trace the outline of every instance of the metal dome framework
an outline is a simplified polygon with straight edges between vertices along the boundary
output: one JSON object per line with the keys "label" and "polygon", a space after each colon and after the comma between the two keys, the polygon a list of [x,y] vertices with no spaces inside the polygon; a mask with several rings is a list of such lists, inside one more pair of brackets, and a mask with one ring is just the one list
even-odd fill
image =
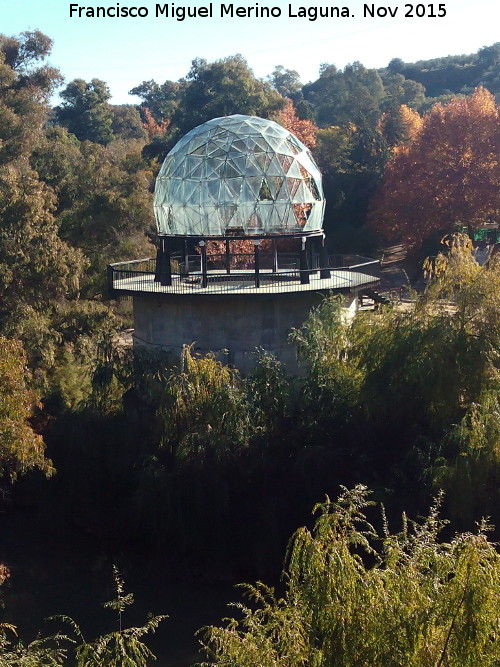
{"label": "metal dome framework", "polygon": [[273,121],[251,116],[235,115],[211,120],[191,130],[175,145],[166,158],[157,177],[154,206],[159,236],[218,238],[237,235],[244,237],[315,235],[321,232],[325,204],[319,170],[309,150],[290,132]]}

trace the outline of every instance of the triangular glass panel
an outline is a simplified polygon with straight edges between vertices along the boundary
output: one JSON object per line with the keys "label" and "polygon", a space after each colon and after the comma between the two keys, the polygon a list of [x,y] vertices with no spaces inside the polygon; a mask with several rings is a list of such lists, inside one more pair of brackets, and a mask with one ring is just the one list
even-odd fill
{"label": "triangular glass panel", "polygon": [[317,184],[314,178],[310,178],[308,184],[311,191],[315,200],[319,201],[322,199],[321,198]]}
{"label": "triangular glass panel", "polygon": [[249,179],[245,179],[242,184],[240,199],[241,202],[249,202],[254,203],[258,196],[254,193],[249,184]]}
{"label": "triangular glass panel", "polygon": [[306,202],[310,202],[312,198],[312,194],[303,182],[301,182],[298,189],[293,198],[293,202],[298,204]]}
{"label": "triangular glass panel", "polygon": [[268,183],[266,179],[262,179],[259,191],[258,199],[261,201],[265,200],[268,201],[272,201],[273,197]]}
{"label": "triangular glass panel", "polygon": [[226,204],[219,208],[219,214],[222,221],[225,227],[228,227],[238,208],[235,204]]}
{"label": "triangular glass panel", "polygon": [[237,151],[242,152],[246,152],[247,148],[246,144],[245,143],[242,139],[237,139],[231,143],[231,149]]}
{"label": "triangular glass panel", "polygon": [[290,177],[302,179],[302,175],[300,169],[299,163],[294,159],[293,163],[290,166],[287,173],[287,176]]}
{"label": "triangular glass panel", "polygon": [[288,188],[290,193],[291,199],[294,199],[299,187],[301,183],[301,180],[293,178],[288,178],[286,179]]}
{"label": "triangular glass panel", "polygon": [[231,162],[238,172],[240,176],[246,174],[247,156],[242,154],[241,156],[237,156],[231,157]]}
{"label": "triangular glass panel", "polygon": [[246,162],[245,170],[243,172],[245,176],[255,176],[262,175],[262,169],[255,160],[254,156],[250,155],[247,155]]}
{"label": "triangular glass panel", "polygon": [[288,179],[282,179],[282,183],[280,188],[278,192],[277,191],[276,199],[283,201],[288,201],[291,197],[288,187],[287,182]]}
{"label": "triangular glass panel", "polygon": [[238,170],[233,165],[230,161],[225,161],[222,170],[221,176],[225,179],[231,179],[238,178],[240,175]]}
{"label": "triangular glass panel", "polygon": [[202,179],[204,176],[205,171],[204,166],[204,162],[200,161],[189,175],[189,179]]}
{"label": "triangular glass panel", "polygon": [[276,153],[276,158],[280,164],[283,169],[284,173],[287,174],[288,170],[293,162],[293,158],[291,156],[283,154],[284,153]]}
{"label": "triangular glass panel", "polygon": [[200,189],[194,188],[189,192],[185,192],[183,200],[189,205],[201,205],[205,203],[201,199]]}
{"label": "triangular glass panel", "polygon": [[272,176],[268,176],[266,180],[271,194],[272,199],[276,199],[278,193],[283,183],[284,179],[283,177]]}
{"label": "triangular glass panel", "polygon": [[205,156],[206,154],[206,145],[202,145],[194,149],[189,153],[192,155]]}
{"label": "triangular glass panel", "polygon": [[176,164],[174,169],[172,172],[171,177],[176,178],[183,178],[185,174],[185,164],[184,160]]}
{"label": "triangular glass panel", "polygon": [[237,179],[231,179],[226,181],[226,185],[231,195],[231,199],[238,200],[241,193],[241,189],[243,180],[239,178]]}
{"label": "triangular glass panel", "polygon": [[262,176],[250,176],[245,179],[248,188],[250,188],[251,194],[250,199],[254,201],[260,198],[260,193],[262,185],[263,180]]}
{"label": "triangular glass panel", "polygon": [[278,161],[275,156],[273,156],[268,166],[266,171],[266,175],[273,176],[283,176],[284,174],[283,169]]}
{"label": "triangular glass panel", "polygon": [[256,210],[258,214],[262,228],[267,231],[267,230],[272,224],[274,208],[273,202],[262,201],[257,204]]}
{"label": "triangular glass panel", "polygon": [[269,145],[267,141],[262,137],[258,136],[260,137],[256,137],[255,141],[254,152],[259,152],[259,148],[261,151],[265,152],[269,150]]}
{"label": "triangular glass panel", "polygon": [[218,180],[212,180],[207,183],[207,189],[210,199],[214,204],[220,202],[220,190],[221,182]]}
{"label": "triangular glass panel", "polygon": [[236,227],[240,226],[247,231],[250,225],[250,221],[254,214],[255,204],[248,202],[250,203],[245,203],[239,204],[237,213],[232,221],[231,226]]}
{"label": "triangular glass panel", "polygon": [[215,178],[216,179],[220,178],[219,170],[223,162],[218,158],[208,158],[205,160],[206,168],[207,168],[206,177],[207,179],[211,179]]}
{"label": "triangular glass panel", "polygon": [[291,134],[288,138],[287,142],[290,150],[292,154],[297,155],[301,152],[302,149],[298,146],[296,142],[292,140]]}
{"label": "triangular glass panel", "polygon": [[271,155],[268,153],[259,153],[254,155],[254,158],[257,163],[261,168],[264,173],[267,169],[271,161]]}
{"label": "triangular glass panel", "polygon": [[228,186],[226,182],[220,182],[220,189],[218,203],[221,204],[228,202],[234,201],[234,196]]}

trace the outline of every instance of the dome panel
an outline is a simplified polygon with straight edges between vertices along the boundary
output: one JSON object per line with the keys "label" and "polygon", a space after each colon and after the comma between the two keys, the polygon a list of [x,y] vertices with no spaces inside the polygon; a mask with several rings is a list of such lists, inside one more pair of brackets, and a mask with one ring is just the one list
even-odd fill
{"label": "dome panel", "polygon": [[248,234],[279,234],[321,230],[324,206],[321,175],[308,149],[292,134],[275,122],[256,117],[236,115],[211,120],[188,133],[177,143],[165,159],[157,178],[154,205],[159,234],[197,236],[224,235],[228,229],[237,229]]}

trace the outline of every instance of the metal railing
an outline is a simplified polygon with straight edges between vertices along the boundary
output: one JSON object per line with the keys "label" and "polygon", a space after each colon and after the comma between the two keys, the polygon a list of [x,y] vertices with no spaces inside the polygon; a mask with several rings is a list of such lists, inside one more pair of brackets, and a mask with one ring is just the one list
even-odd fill
{"label": "metal railing", "polygon": [[320,267],[319,253],[310,255],[310,268],[300,270],[300,254],[284,254],[260,253],[257,267],[253,254],[230,255],[231,265],[226,255],[208,255],[205,270],[200,254],[170,257],[170,275],[158,274],[156,261],[153,257],[108,265],[108,287],[110,295],[115,296],[140,292],[156,293],[189,294],[256,292],[284,292],[317,289],[350,289],[378,281],[380,266],[378,260],[355,255],[329,255],[328,267]]}

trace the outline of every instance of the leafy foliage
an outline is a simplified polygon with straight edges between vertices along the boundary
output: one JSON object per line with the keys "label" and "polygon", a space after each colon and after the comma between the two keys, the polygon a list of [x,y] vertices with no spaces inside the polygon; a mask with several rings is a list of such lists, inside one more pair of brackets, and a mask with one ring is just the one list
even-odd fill
{"label": "leafy foliage", "polygon": [[500,202],[498,195],[500,180],[500,164],[497,157],[500,153],[499,112],[494,97],[483,88],[478,88],[471,97],[456,99],[444,106],[436,105],[428,115],[424,117],[421,130],[408,145],[395,153],[387,165],[382,186],[375,198],[370,216],[371,224],[387,238],[398,239],[410,244],[416,244],[433,235],[450,233],[464,227],[471,231],[498,217]]}
{"label": "leafy foliage", "polygon": [[8,624],[0,624],[0,663],[1,667],[57,667],[66,664],[65,659],[67,653],[65,649],[58,646],[68,638],[60,635],[44,638],[38,638],[26,645],[21,641],[17,639],[16,628]]}
{"label": "leafy foliage", "polygon": [[111,108],[108,102],[111,96],[107,85],[99,79],[93,79],[88,83],[81,79],[76,79],[67,85],[60,95],[63,101],[61,105],[55,109],[56,116],[58,123],[65,127],[81,141],[87,140],[105,145],[113,139],[113,117]]}
{"label": "leafy foliage", "polygon": [[292,538],[286,569],[286,596],[277,599],[273,591],[262,584],[246,587],[253,606],[235,605],[242,615],[242,620],[230,619],[223,628],[210,627],[206,631],[204,646],[213,660],[205,665],[316,666],[394,665],[459,667],[497,664],[500,654],[497,626],[500,609],[495,590],[500,585],[500,555],[486,537],[487,525],[481,524],[477,533],[458,534],[449,542],[440,542],[438,536],[446,522],[439,519],[437,502],[423,521],[411,523],[403,516],[403,531],[391,534],[387,525],[380,535],[367,519],[368,491],[359,484],[351,490],[344,489],[337,502],[327,502],[315,508],[321,513],[312,532],[305,528],[299,529]]}
{"label": "leafy foliage", "polygon": [[150,661],[156,657],[142,639],[146,635],[155,632],[161,622],[167,617],[163,615],[149,617],[145,624],[140,627],[122,628],[122,614],[134,601],[133,594],[124,594],[124,582],[116,566],[113,566],[113,574],[116,596],[113,600],[106,602],[103,606],[117,612],[118,619],[118,630],[99,637],[94,642],[86,642],[78,626],[70,619],[66,617],[61,617],[71,625],[81,643],[76,647],[76,661],[77,667],[147,667]]}
{"label": "leafy foliage", "polygon": [[164,389],[158,413],[163,423],[162,434],[162,447],[172,454],[176,449],[178,457],[193,457],[199,460],[207,456],[224,457],[248,443],[250,420],[243,387],[238,372],[224,365],[211,356],[195,358],[189,347],[184,347],[180,372],[171,374]]}
{"label": "leafy foliage", "polygon": [[278,113],[277,120],[280,124],[300,139],[310,150],[316,146],[316,133],[318,129],[312,121],[300,119],[297,115],[292,100],[288,100],[285,107]]}
{"label": "leafy foliage", "polygon": [[26,357],[19,342],[0,337],[0,344],[2,351],[0,358],[0,478],[7,477],[13,479],[33,468],[38,468],[49,476],[53,471],[51,461],[44,457],[45,446],[41,437],[34,432],[27,420],[31,417],[35,396],[28,390],[26,378]]}

